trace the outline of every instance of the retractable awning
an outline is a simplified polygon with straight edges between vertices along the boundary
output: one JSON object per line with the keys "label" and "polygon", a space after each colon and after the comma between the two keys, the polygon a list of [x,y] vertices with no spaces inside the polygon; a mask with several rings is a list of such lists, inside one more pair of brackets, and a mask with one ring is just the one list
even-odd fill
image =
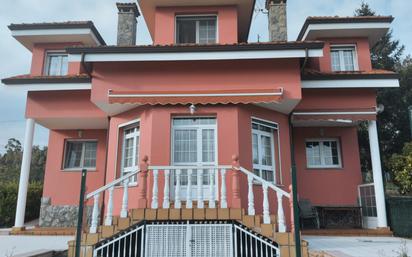
{"label": "retractable awning", "polygon": [[376,120],[377,111],[376,108],[372,107],[373,108],[351,109],[329,110],[311,110],[297,111],[293,112],[293,121],[297,122],[300,121],[314,121],[347,122],[355,122],[365,120]]}
{"label": "retractable awning", "polygon": [[115,91],[109,90],[108,95],[109,103],[114,104],[114,103],[127,104],[136,104],[143,105],[147,104],[152,105],[165,105],[170,104],[174,105],[179,104],[185,105],[186,104],[230,104],[228,103],[236,104],[241,103],[245,104],[256,103],[277,103],[281,101],[283,96],[283,88],[279,88],[275,89],[251,89],[229,90],[209,90],[187,91]]}

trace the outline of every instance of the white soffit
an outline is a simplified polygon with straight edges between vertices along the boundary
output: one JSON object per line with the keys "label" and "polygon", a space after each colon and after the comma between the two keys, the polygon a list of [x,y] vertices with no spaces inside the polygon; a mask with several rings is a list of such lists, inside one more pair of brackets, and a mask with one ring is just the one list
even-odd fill
{"label": "white soffit", "polygon": [[[85,56],[85,62],[111,62],[134,61],[173,61],[218,60],[259,59],[293,58],[303,58],[307,55],[304,49],[294,49],[292,50],[261,50],[239,51],[227,51],[189,52],[171,52],[167,53],[163,52],[155,53],[87,53]],[[309,57],[323,57],[323,49],[310,49],[308,52]],[[77,62],[81,61],[81,54],[69,54],[69,62]]]}
{"label": "white soffit", "polygon": [[342,79],[340,80],[303,80],[301,84],[303,89],[332,88],[392,88],[399,87],[399,79]]}
{"label": "white soffit", "polygon": [[12,31],[12,36],[17,40],[24,46],[29,50],[32,51],[33,45],[37,43],[65,43],[69,42],[76,43],[81,43],[85,45],[97,46],[101,45],[97,37],[90,28],[66,28],[62,29],[38,29],[16,30]]}
{"label": "white soffit", "polygon": [[29,84],[19,84],[5,85],[7,86],[9,90],[13,90],[32,91],[52,91],[73,90],[91,90],[91,83],[31,83]]}
{"label": "white soffit", "polygon": [[385,35],[390,28],[391,22],[362,22],[360,23],[342,23],[320,24],[309,24],[303,36],[302,41],[307,40],[314,40],[324,38],[349,38],[364,37],[368,37],[371,45],[375,45],[378,40]]}

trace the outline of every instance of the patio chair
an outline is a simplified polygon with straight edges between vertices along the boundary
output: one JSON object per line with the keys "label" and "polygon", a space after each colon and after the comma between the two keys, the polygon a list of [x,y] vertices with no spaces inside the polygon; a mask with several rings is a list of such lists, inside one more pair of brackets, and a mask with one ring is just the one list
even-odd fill
{"label": "patio chair", "polygon": [[300,213],[300,217],[302,230],[304,226],[304,220],[312,220],[314,225],[315,225],[316,229],[318,229],[320,228],[320,224],[319,217],[317,210],[311,203],[308,199],[302,199],[298,202]]}

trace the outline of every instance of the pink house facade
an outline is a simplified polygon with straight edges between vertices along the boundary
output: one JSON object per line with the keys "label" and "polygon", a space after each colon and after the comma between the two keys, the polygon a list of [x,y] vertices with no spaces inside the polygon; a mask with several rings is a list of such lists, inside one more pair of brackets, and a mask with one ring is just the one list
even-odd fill
{"label": "pink house facade", "polygon": [[[298,199],[307,199],[313,206],[372,209],[374,213],[368,216],[363,213],[365,227],[387,227],[386,215],[376,118],[378,111],[376,97],[376,88],[399,86],[397,75],[388,71],[371,69],[370,49],[389,29],[393,17],[308,17],[296,41],[286,41],[286,1],[268,1],[270,42],[247,43],[254,1],[205,1],[141,0],[139,5],[153,40],[153,45],[136,45],[136,18],[141,14],[135,4],[119,4],[118,45],[107,46],[92,22],[13,24],[9,26],[13,36],[32,53],[32,66],[29,74],[2,79],[6,87],[21,88],[27,91],[26,118],[26,132],[15,227],[23,227],[34,124],[40,124],[50,130],[40,222],[40,226],[75,226],[77,209],[82,169],[87,169],[87,210],[91,224],[90,233],[97,233],[99,225],[112,226],[114,216],[129,218],[133,209],[156,209],[160,220],[160,209],[167,209],[170,216],[178,208],[182,221],[184,211],[190,209],[195,217],[198,210],[216,209],[219,216],[223,209],[238,210],[250,216],[260,215],[262,224],[271,224],[272,216],[276,216],[274,231],[282,232],[293,231],[290,206],[291,202],[292,167],[296,166]],[[362,183],[357,128],[362,121],[368,123],[374,181],[372,198],[374,202],[364,207],[358,188]],[[67,212],[64,221],[57,216]]]}

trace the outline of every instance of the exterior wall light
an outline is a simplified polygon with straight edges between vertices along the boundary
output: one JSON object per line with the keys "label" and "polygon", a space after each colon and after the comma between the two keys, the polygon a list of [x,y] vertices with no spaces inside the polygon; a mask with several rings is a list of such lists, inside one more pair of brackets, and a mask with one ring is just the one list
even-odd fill
{"label": "exterior wall light", "polygon": [[196,106],[193,104],[192,103],[189,107],[190,114],[192,114],[193,115],[196,111]]}

